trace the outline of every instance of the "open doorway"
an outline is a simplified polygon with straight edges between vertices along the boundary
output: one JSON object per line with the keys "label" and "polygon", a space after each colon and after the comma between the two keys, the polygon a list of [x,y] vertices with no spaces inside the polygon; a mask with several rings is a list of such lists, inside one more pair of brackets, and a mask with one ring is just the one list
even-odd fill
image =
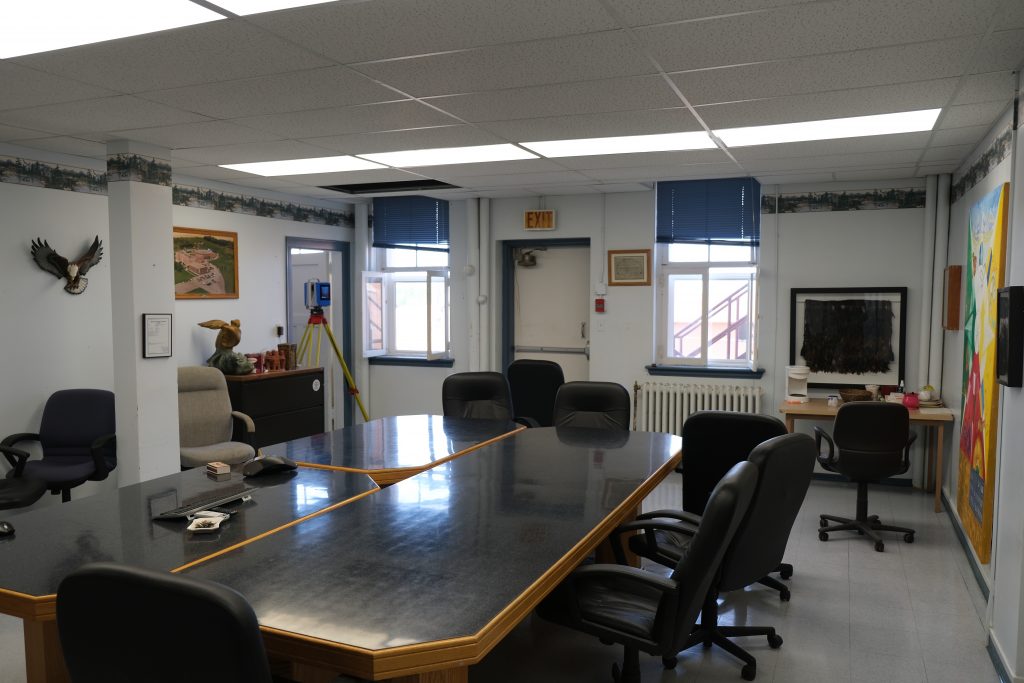
{"label": "open doorway", "polygon": [[527,358],[556,361],[562,368],[566,381],[589,380],[590,241],[586,238],[575,239],[511,240],[503,242],[503,280],[502,311],[503,367],[507,367],[514,359]]}
{"label": "open doorway", "polygon": [[[324,315],[341,348],[345,361],[351,365],[352,352],[351,333],[351,304],[350,245],[346,242],[305,238],[286,237],[287,341],[298,345],[308,324],[310,311],[306,308],[304,298],[304,284],[312,280],[330,283],[332,295],[331,304],[324,308]],[[321,334],[319,365],[324,367],[325,401],[325,430],[331,431],[353,423],[353,400],[347,389],[344,374],[325,334]]]}

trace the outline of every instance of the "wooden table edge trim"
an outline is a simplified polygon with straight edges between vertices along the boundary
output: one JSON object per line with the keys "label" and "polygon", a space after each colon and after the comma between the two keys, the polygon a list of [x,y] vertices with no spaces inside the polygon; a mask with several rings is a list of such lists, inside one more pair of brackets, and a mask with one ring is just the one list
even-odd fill
{"label": "wooden table edge trim", "polygon": [[338,465],[329,465],[296,461],[297,465],[308,468],[335,471],[341,471],[368,475],[379,486],[396,483],[473,452],[479,449],[503,440],[521,432],[527,428],[523,425],[519,425],[516,429],[496,436],[421,466],[417,466],[394,468],[368,469],[350,467]]}
{"label": "wooden table edge trim", "polygon": [[[639,508],[644,498],[662,481],[670,475],[681,460],[681,450],[677,450],[663,465],[653,472],[621,503],[607,515],[602,521],[474,635],[374,650],[349,645],[261,625],[261,630],[271,638],[267,650],[292,660],[323,667],[344,669],[343,673],[376,680],[382,680],[408,675],[471,665],[478,662],[552,590],[633,511]],[[316,656],[303,654],[309,649],[316,649]]]}
{"label": "wooden table edge trim", "polygon": [[381,488],[375,487],[367,491],[314,512],[263,532],[233,545],[199,558],[193,561],[170,570],[170,573],[178,573],[243,547],[308,520],[322,515],[376,493]]}
{"label": "wooden table edge trim", "polygon": [[7,589],[0,588],[0,613],[25,620],[36,621],[55,619],[56,611],[55,603],[56,595],[52,594],[37,596]]}

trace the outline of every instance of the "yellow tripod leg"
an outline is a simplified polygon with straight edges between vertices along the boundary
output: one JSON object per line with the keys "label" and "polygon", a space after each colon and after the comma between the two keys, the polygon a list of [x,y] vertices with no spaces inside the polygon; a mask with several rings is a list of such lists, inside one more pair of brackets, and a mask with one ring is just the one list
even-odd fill
{"label": "yellow tripod leg", "polygon": [[342,368],[347,383],[358,405],[364,421],[369,422],[369,417],[361,398],[352,376],[331,330],[325,322],[323,326],[327,333],[329,340]]}
{"label": "yellow tripod leg", "polygon": [[297,357],[297,361],[306,367],[310,367],[309,362],[309,358],[306,358],[312,335],[312,324],[307,323],[298,345],[296,357]]}
{"label": "yellow tripod leg", "polygon": [[322,335],[321,329],[327,325],[324,323],[320,323],[317,327],[316,338],[317,336],[316,345],[316,366],[320,366],[320,351],[321,347]]}

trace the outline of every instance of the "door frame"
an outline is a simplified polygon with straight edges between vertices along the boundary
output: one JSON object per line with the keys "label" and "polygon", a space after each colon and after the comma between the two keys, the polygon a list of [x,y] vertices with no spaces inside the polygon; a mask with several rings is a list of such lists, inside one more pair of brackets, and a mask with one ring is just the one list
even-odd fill
{"label": "door frame", "polygon": [[[327,251],[339,252],[343,271],[340,299],[343,303],[342,326],[340,333],[341,350],[350,370],[354,374],[351,362],[352,356],[352,309],[353,303],[352,290],[351,244],[345,241],[314,238],[286,236],[285,248],[286,290],[286,322],[290,320],[292,295],[292,284],[290,254],[291,248],[317,249]],[[346,426],[354,423],[354,403],[351,393],[346,390],[343,394],[343,418]],[[332,332],[338,337],[338,330],[332,328]]]}
{"label": "door frame", "polygon": [[514,294],[514,253],[516,249],[546,247],[591,247],[591,240],[588,236],[576,238],[542,238],[507,240],[502,240],[502,282],[501,297],[502,305],[501,326],[502,372],[504,373],[514,358],[515,339],[514,322],[515,317]]}

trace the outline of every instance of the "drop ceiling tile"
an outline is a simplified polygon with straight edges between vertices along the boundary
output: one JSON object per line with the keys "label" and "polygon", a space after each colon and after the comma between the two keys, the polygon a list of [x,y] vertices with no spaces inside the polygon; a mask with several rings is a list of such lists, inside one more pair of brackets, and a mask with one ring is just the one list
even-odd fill
{"label": "drop ceiling tile", "polygon": [[174,151],[173,158],[175,165],[180,161],[195,162],[200,165],[209,165],[242,163],[328,156],[333,156],[334,152],[324,148],[294,140],[277,140],[273,141],[186,148],[179,148]]}
{"label": "drop ceiling tile", "polygon": [[570,2],[552,2],[545,0],[376,0],[372,2],[335,2],[297,10],[251,15],[247,20],[289,40],[343,63],[389,58],[468,48],[501,43],[557,37],[613,29],[616,25],[596,0],[574,0]]}
{"label": "drop ceiling tile", "polygon": [[927,132],[911,133],[828,140],[750,146],[730,148],[730,152],[741,162],[767,159],[839,155],[869,152],[879,152],[895,150],[912,150],[921,151],[927,146],[931,133]]}
{"label": "drop ceiling tile", "polygon": [[974,71],[979,73],[1003,70],[1014,70],[1024,62],[1024,29],[999,30],[978,43],[979,48],[974,61]]}
{"label": "drop ceiling tile", "polygon": [[653,189],[653,183],[604,183],[594,186],[599,192],[604,193],[635,192],[649,191]]}
{"label": "drop ceiling tile", "polygon": [[981,74],[977,74],[965,76],[961,79],[960,88],[952,104],[956,105],[995,101],[1003,99],[1008,102],[1012,100],[1014,95],[1016,82],[1013,71],[1000,71]]}
{"label": "drop ceiling tile", "polygon": [[752,160],[741,162],[745,168],[754,173],[812,170],[832,170],[844,168],[888,168],[900,166],[915,166],[920,153],[916,150],[902,150],[889,152],[878,152],[832,156],[821,156],[775,159]]}
{"label": "drop ceiling tile", "polygon": [[394,130],[451,124],[456,120],[416,101],[403,101],[391,103],[362,105],[352,107],[334,108],[258,116],[235,119],[239,124],[274,133],[285,138],[309,138],[378,131]]}
{"label": "drop ceiling tile", "polygon": [[4,93],[0,101],[0,110],[15,109],[116,95],[113,91],[15,64],[9,61],[0,61],[0,92]]}
{"label": "drop ceiling tile", "polygon": [[130,96],[119,96],[0,112],[0,122],[18,126],[30,126],[58,134],[71,135],[96,131],[113,131],[133,128],[171,125],[203,121],[205,117]]}
{"label": "drop ceiling tile", "polygon": [[974,145],[966,144],[965,145],[945,146],[933,146],[924,151],[919,161],[922,163],[947,162],[953,162],[958,164],[974,149]]}
{"label": "drop ceiling tile", "polygon": [[[330,185],[420,180],[424,177],[419,174],[407,172],[399,169],[384,168],[359,171],[308,174],[276,177],[284,180],[288,180],[306,186],[321,186]],[[335,194],[340,198],[344,195]]]}
{"label": "drop ceiling tile", "polygon": [[494,121],[519,118],[530,118],[678,107],[682,102],[661,76],[655,75],[499,90],[461,95],[433,97],[425,101],[469,122]]}
{"label": "drop ceiling tile", "polygon": [[504,190],[492,189],[479,190],[474,193],[477,196],[489,198],[512,198],[526,196],[546,194],[548,192],[531,192],[524,189],[517,189],[508,189]]}
{"label": "drop ceiling tile", "polygon": [[596,194],[600,192],[595,185],[558,185],[553,187],[526,187],[523,189],[532,194],[535,193],[545,195],[567,195]]}
{"label": "drop ceiling tile", "polygon": [[25,140],[20,143],[26,146],[55,152],[99,159],[106,159],[107,144],[66,136],[55,136],[45,138]]}
{"label": "drop ceiling tile", "polygon": [[1024,4],[1016,0],[1004,0],[1003,5],[994,24],[1002,29],[1019,28],[1024,28]]}
{"label": "drop ceiling tile", "polygon": [[259,176],[230,169],[222,168],[215,165],[209,165],[207,166],[199,166],[189,167],[184,173],[191,177],[204,180],[228,181],[234,184],[243,186],[251,179],[258,178]]}
{"label": "drop ceiling tile", "polygon": [[802,95],[696,107],[697,113],[714,129],[762,125],[847,117],[942,107],[953,94],[957,80],[952,78],[930,81]]}
{"label": "drop ceiling tile", "polygon": [[938,124],[940,130],[970,126],[991,126],[996,119],[1010,104],[1006,101],[997,101],[993,102],[961,105],[946,108]]}
{"label": "drop ceiling tile", "polygon": [[470,125],[458,124],[447,126],[441,126],[398,131],[361,133],[345,135],[310,138],[303,142],[330,149],[337,153],[355,154],[420,149],[497,144],[509,141]]}
{"label": "drop ceiling tile", "polygon": [[0,141],[11,141],[31,139],[38,139],[46,135],[45,131],[36,130],[14,126],[5,125],[0,122]]}
{"label": "drop ceiling tile", "polygon": [[129,129],[117,131],[118,135],[126,139],[153,144],[172,149],[210,145],[255,143],[279,139],[276,135],[227,121],[205,121],[203,122],[144,128]]}
{"label": "drop ceiling tile", "polygon": [[705,150],[675,151],[601,155],[563,158],[554,159],[561,165],[570,169],[586,171],[590,169],[607,168],[627,168],[647,165],[665,167],[677,164],[681,166],[695,164],[720,163],[729,162],[727,155],[719,149]]}
{"label": "drop ceiling tile", "polygon": [[610,0],[610,5],[623,19],[627,25],[635,27],[663,23],[696,20],[743,12],[752,12],[805,2],[813,2],[817,0],[734,0],[724,3],[720,0],[689,0],[682,2],[675,0]]}
{"label": "drop ceiling tile", "polygon": [[141,93],[139,97],[217,118],[230,118],[400,100],[403,96],[345,67],[335,66],[231,81],[205,84]]}
{"label": "drop ceiling tile", "polygon": [[960,76],[967,70],[969,58],[959,38],[849,52],[845,52],[676,73],[670,75],[690,102],[695,105],[839,90]]}
{"label": "drop ceiling tile", "polygon": [[812,173],[776,174],[756,175],[756,177],[762,185],[782,185],[827,182],[834,180],[834,174],[830,172],[814,172]]}
{"label": "drop ceiling tile", "polygon": [[917,168],[917,175],[920,176],[935,174],[952,173],[958,169],[958,164],[947,162],[946,163],[930,164],[923,164]]}
{"label": "drop ceiling tile", "polygon": [[726,177],[742,174],[742,169],[732,162],[724,163],[698,164],[687,166],[645,166],[633,168],[589,169],[585,171],[585,175],[595,180],[605,182],[626,182],[672,180],[672,179]]}
{"label": "drop ceiling tile", "polygon": [[496,87],[513,88],[650,74],[655,72],[654,67],[623,31],[607,31],[563,38],[502,45],[462,51],[433,54],[413,58],[356,64],[353,68],[402,91],[417,96],[428,96],[489,91]]}
{"label": "drop ceiling tile", "polygon": [[693,131],[701,128],[689,110],[683,107],[668,109],[594,114],[571,116],[534,118],[481,123],[480,127],[506,139],[520,142],[649,134]]}
{"label": "drop ceiling tile", "polygon": [[129,93],[154,90],[154,85],[164,88],[223,81],[332,65],[330,61],[312,53],[295,43],[283,40],[241,19],[230,19],[151,34],[15,58],[13,62],[122,92]]}
{"label": "drop ceiling tile", "polygon": [[242,190],[249,188],[256,190],[275,190],[283,192],[304,192],[305,186],[292,181],[273,178],[263,178],[252,176],[244,180],[244,187],[240,186]]}
{"label": "drop ceiling tile", "polygon": [[665,70],[674,71],[746,63],[908,43],[907,36],[912,36],[915,42],[984,33],[995,0],[937,3],[933,0],[862,0],[858,2],[839,1],[793,5],[764,12],[734,15],[712,20],[664,25],[637,29],[637,34]]}
{"label": "drop ceiling tile", "polygon": [[564,167],[553,161],[541,158],[479,163],[440,165],[407,169],[431,177],[442,179],[449,176],[466,178],[471,176],[523,174],[528,173],[544,173],[565,171]]}
{"label": "drop ceiling tile", "polygon": [[[588,178],[580,173],[569,171],[542,172],[522,174],[518,173],[503,175],[481,175],[471,174],[462,176],[454,175],[454,170],[451,175],[444,173],[434,175],[446,182],[461,186],[482,187],[494,188],[513,185],[517,186],[554,185],[562,184],[577,185],[588,182]],[[556,189],[552,189],[552,193],[556,193]]]}
{"label": "drop ceiling tile", "polygon": [[979,125],[960,128],[954,128],[935,130],[932,135],[931,144],[935,146],[948,146],[962,144],[966,144],[976,146],[982,139],[989,130],[989,125]]}
{"label": "drop ceiling tile", "polygon": [[895,169],[882,169],[858,171],[851,171],[839,170],[834,173],[835,180],[840,181],[878,181],[909,180],[915,175],[906,168],[899,168]]}

